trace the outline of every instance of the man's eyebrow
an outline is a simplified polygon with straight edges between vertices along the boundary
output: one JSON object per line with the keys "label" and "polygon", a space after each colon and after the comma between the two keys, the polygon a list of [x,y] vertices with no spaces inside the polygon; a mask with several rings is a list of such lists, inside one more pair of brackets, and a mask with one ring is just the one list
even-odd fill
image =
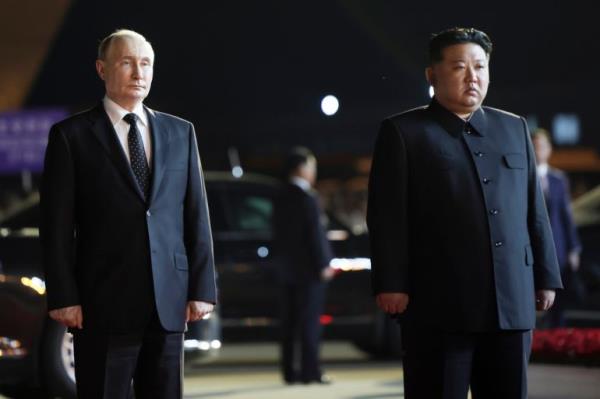
{"label": "man's eyebrow", "polygon": [[[452,63],[456,63],[467,62],[467,60],[463,58],[459,58],[455,59],[450,59],[449,62]],[[473,60],[476,62],[485,62],[488,60],[485,58],[477,58]]]}
{"label": "man's eyebrow", "polygon": [[121,58],[123,59],[134,60],[138,59],[143,60],[152,61],[152,58],[147,56],[146,56],[139,58],[135,56],[131,55],[126,55]]}

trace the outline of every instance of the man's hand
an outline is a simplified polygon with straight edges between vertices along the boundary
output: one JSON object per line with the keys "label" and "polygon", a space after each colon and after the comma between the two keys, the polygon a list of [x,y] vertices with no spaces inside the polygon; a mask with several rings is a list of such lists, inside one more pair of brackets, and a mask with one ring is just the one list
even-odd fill
{"label": "man's hand", "polygon": [[214,305],[210,303],[199,301],[188,301],[186,309],[186,322],[192,322],[197,321],[201,319],[205,316],[212,312],[214,308]]}
{"label": "man's hand", "polygon": [[573,251],[568,254],[569,266],[570,266],[572,271],[577,272],[580,266],[580,255],[578,251]]}
{"label": "man's hand", "polygon": [[82,325],[83,321],[82,310],[80,305],[79,305],[56,309],[49,311],[49,316],[53,319],[67,327],[70,327],[82,329],[83,327]]}
{"label": "man's hand", "polygon": [[537,290],[536,293],[536,310],[540,311],[544,311],[549,310],[552,306],[554,302],[555,296],[556,294],[554,290]]}
{"label": "man's hand", "polygon": [[327,266],[321,270],[321,279],[324,281],[330,281],[334,277],[336,273],[336,269],[332,268],[331,266]]}
{"label": "man's hand", "polygon": [[376,302],[379,308],[385,312],[391,314],[399,314],[403,313],[406,309],[409,302],[409,295],[405,293],[381,293],[376,296]]}

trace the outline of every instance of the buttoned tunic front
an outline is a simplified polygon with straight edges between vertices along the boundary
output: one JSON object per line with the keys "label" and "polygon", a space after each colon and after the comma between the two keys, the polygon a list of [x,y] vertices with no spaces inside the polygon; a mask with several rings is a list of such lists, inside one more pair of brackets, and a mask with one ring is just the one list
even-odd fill
{"label": "buttoned tunic front", "polygon": [[410,294],[408,313],[421,322],[449,331],[481,332],[502,329],[529,329],[535,326],[535,290],[562,288],[561,280],[542,192],[537,179],[534,155],[525,120],[518,116],[489,107],[480,107],[467,122],[445,109],[434,100],[428,105],[385,119],[376,143],[369,186],[368,222],[371,244],[373,289],[375,293],[392,292],[405,292]]}

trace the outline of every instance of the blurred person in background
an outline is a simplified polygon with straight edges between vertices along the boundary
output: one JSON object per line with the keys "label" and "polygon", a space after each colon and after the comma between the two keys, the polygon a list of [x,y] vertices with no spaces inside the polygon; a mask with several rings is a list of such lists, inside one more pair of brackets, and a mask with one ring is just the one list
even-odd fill
{"label": "blurred person in background", "polygon": [[173,399],[182,397],[183,335],[187,322],[195,321],[210,313],[216,300],[216,290],[211,231],[204,184],[194,129],[190,122],[148,108],[143,103],[150,90],[153,75],[154,53],[152,46],[141,34],[128,30],[118,30],[100,42],[96,69],[105,86],[106,96],[97,106],[58,123],[51,128],[46,154],[41,193],[41,234],[47,290],[47,303],[50,317],[68,327],[74,336],[75,370],[78,397],[84,399],[127,399],[133,383],[136,399],[152,398]]}
{"label": "blurred person in background", "polygon": [[369,183],[368,222],[371,245],[373,288],[378,306],[387,313],[399,316],[402,329],[404,392],[406,399],[466,399],[470,387],[473,399],[514,399],[527,397],[527,368],[531,343],[531,329],[535,327],[536,310],[548,310],[562,284],[543,196],[537,177],[534,152],[524,118],[482,105],[489,85],[489,65],[492,43],[485,33],[475,29],[452,28],[433,36],[429,44],[429,65],[424,72],[435,93],[430,104],[385,119],[376,142]]}
{"label": "blurred person in background", "polygon": [[[287,384],[300,383],[315,383],[326,384],[332,381],[322,373],[319,358],[319,351],[322,328],[320,322],[325,300],[326,284],[334,275],[334,269],[329,266],[333,253],[326,235],[324,217],[317,194],[313,189],[316,180],[317,168],[316,158],[307,148],[297,147],[292,150],[286,159],[283,174],[285,180],[275,204],[273,220],[274,226],[276,256],[281,297],[281,368],[284,380]],[[298,345],[300,350],[299,360],[296,351]]]}
{"label": "blurred person in background", "polygon": [[579,270],[580,261],[581,245],[573,218],[570,202],[570,186],[567,175],[559,170],[551,167],[548,163],[553,149],[549,133],[545,129],[539,128],[532,133],[532,140],[535,151],[537,163],[537,170],[548,213],[561,274],[565,287],[565,291],[558,293],[553,308],[548,312],[545,327],[565,327],[564,308],[564,295],[578,288],[577,284],[571,285],[575,280],[574,274]]}

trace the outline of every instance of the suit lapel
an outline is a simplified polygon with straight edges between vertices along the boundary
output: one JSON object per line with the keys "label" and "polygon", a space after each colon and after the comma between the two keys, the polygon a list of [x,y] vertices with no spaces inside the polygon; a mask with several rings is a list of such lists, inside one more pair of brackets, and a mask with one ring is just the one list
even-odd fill
{"label": "suit lapel", "polygon": [[145,108],[150,126],[153,145],[152,170],[152,180],[150,200],[151,204],[157,194],[164,173],[169,144],[169,134],[168,129],[164,123],[163,119],[159,114],[151,112],[146,106]]}
{"label": "suit lapel", "polygon": [[136,181],[128,161],[121,145],[118,140],[117,135],[101,103],[93,109],[90,115],[90,119],[92,124],[92,130],[98,140],[113,163],[120,173],[130,186],[138,195],[141,200],[144,201],[144,196],[139,187]]}

